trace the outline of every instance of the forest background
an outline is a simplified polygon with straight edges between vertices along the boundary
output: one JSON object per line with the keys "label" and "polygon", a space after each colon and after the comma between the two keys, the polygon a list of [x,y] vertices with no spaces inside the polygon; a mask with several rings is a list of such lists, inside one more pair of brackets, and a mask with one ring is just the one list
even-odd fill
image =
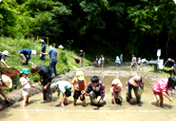
{"label": "forest background", "polygon": [[68,49],[73,50],[71,49],[78,50],[83,49],[86,53],[88,55],[95,58],[96,55],[100,56],[102,54],[106,56],[110,56],[115,59],[116,55],[124,54],[124,59],[130,61],[132,53],[138,57],[145,58],[148,60],[153,59],[157,59],[156,52],[157,54],[157,49],[161,49],[161,58],[165,60],[170,57],[176,59],[173,53],[175,53],[176,37],[176,6],[173,0],[0,0],[0,33],[1,37],[10,37],[13,39],[31,39],[33,40],[39,38],[46,40],[57,45],[61,44]]}

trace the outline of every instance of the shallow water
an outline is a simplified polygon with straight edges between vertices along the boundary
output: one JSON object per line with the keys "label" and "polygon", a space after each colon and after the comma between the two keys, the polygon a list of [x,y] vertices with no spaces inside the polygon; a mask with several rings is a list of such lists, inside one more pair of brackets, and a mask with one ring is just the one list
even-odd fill
{"label": "shallow water", "polygon": [[[122,105],[113,105],[110,90],[111,83],[114,78],[116,78],[117,74],[112,75],[108,76],[109,75],[98,74],[99,79],[105,84],[105,99],[106,103],[104,106],[100,107],[90,105],[89,97],[86,97],[86,101],[88,105],[87,107],[82,107],[82,102],[78,99],[76,106],[73,106],[73,92],[71,98],[69,96],[70,104],[62,108],[60,105],[62,99],[62,95],[58,98],[56,93],[53,94],[53,98],[52,102],[48,103],[42,103],[42,97],[43,99],[42,93],[37,94],[29,98],[30,103],[26,106],[26,110],[23,110],[21,105],[22,101],[19,102],[10,107],[5,109],[0,112],[0,121],[16,121],[14,120],[22,121],[27,120],[32,121],[36,121],[40,120],[45,121],[51,120],[49,121],[62,120],[67,121],[78,120],[82,120],[86,121],[91,120],[121,120],[126,121],[124,120],[139,121],[143,120],[162,121],[167,120],[172,121],[176,120],[175,116],[176,110],[176,103],[175,98],[172,103],[166,98],[164,98],[164,108],[158,107],[155,106],[155,97],[151,89],[152,87],[151,83],[145,78],[143,78],[145,84],[144,91],[142,95],[141,104],[134,103],[136,104],[131,105],[127,102],[125,98],[126,90],[126,86],[125,84],[128,79],[130,75],[124,76],[119,75],[119,79],[120,79],[123,85],[123,89],[122,93],[123,101]],[[105,71],[118,71],[122,70],[129,71],[129,69],[125,67],[115,68],[117,67],[106,67],[104,68],[90,68],[90,70],[100,71],[102,73]],[[85,78],[88,83],[93,75],[85,75]],[[135,97],[132,91],[132,95],[135,102]]]}

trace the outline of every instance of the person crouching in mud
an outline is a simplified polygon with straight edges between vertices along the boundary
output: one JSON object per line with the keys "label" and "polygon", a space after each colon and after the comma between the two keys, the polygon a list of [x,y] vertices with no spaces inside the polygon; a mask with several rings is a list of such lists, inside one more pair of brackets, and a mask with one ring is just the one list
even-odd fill
{"label": "person crouching in mud", "polygon": [[134,104],[133,103],[132,95],[131,92],[133,88],[137,101],[137,103],[140,103],[141,99],[141,95],[143,91],[144,85],[143,81],[141,76],[136,75],[131,77],[130,77],[126,83],[127,93],[126,94],[126,98],[128,102],[129,100],[130,104]]}

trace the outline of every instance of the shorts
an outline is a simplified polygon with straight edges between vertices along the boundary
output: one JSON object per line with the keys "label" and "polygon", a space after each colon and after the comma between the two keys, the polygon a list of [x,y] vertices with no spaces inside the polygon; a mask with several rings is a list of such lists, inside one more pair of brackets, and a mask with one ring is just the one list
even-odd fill
{"label": "shorts", "polygon": [[66,93],[65,91],[66,97],[70,97],[71,95],[71,93],[70,89],[66,89]]}
{"label": "shorts", "polygon": [[81,95],[81,91],[79,91],[75,90],[74,93],[73,97],[74,99],[78,99],[79,96],[80,98],[80,100],[83,101],[85,100],[85,98],[84,94],[82,100],[80,96]]}
{"label": "shorts", "polygon": [[159,92],[157,92],[153,90],[153,93],[156,94],[162,94]]}
{"label": "shorts", "polygon": [[23,96],[27,96],[30,95],[30,88],[28,89],[23,89],[22,94]]}

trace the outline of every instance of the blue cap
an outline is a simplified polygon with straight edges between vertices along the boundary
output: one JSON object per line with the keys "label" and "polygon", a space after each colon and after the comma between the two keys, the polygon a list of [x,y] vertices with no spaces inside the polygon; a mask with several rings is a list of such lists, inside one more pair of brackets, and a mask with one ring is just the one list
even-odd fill
{"label": "blue cap", "polygon": [[22,71],[22,73],[27,74],[29,74],[29,70],[27,68],[23,68]]}

